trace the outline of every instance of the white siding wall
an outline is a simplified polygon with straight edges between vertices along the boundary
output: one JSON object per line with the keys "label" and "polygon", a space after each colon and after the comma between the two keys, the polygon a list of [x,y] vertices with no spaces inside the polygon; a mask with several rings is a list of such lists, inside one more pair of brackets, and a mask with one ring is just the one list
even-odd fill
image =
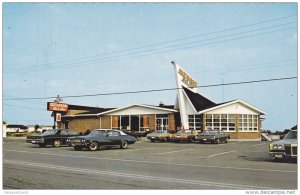
{"label": "white siding wall", "polygon": [[205,112],[205,114],[258,114],[260,113],[256,112],[253,110],[240,103],[236,103],[224,107],[218,108],[220,109],[215,109],[211,111]]}
{"label": "white siding wall", "polygon": [[134,106],[122,110],[118,110],[114,112],[106,114],[109,115],[138,115],[155,114],[168,114],[173,112],[161,110],[160,109],[150,108],[138,106]]}

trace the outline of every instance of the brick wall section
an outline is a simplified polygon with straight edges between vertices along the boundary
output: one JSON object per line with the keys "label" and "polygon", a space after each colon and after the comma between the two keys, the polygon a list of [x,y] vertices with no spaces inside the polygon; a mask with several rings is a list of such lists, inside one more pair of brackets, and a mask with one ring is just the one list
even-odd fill
{"label": "brick wall section", "polygon": [[69,121],[69,128],[74,130],[79,133],[81,132],[84,133],[88,130],[99,129],[100,127],[100,122],[98,117],[96,118],[90,118],[74,119]]}
{"label": "brick wall section", "polygon": [[171,114],[169,114],[169,130],[171,131],[175,131],[176,130],[175,123],[175,118],[173,113]]}
{"label": "brick wall section", "polygon": [[156,127],[156,122],[155,117],[156,119],[155,115],[146,115],[149,116],[149,124],[150,132],[155,131]]}
{"label": "brick wall section", "polygon": [[111,116],[101,116],[101,128],[104,129],[111,129]]}
{"label": "brick wall section", "polygon": [[260,139],[260,132],[224,132],[229,135],[230,135],[230,138],[233,139]]}

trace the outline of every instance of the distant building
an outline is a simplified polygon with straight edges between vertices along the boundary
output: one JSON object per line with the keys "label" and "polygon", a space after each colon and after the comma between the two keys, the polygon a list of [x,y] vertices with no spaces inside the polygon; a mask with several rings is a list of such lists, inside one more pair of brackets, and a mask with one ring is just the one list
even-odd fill
{"label": "distant building", "polygon": [[[39,127],[36,131],[40,132],[43,132],[41,131],[51,129],[54,127],[51,125],[38,125]],[[35,130],[36,125],[28,125],[28,131],[29,133],[34,132]]]}

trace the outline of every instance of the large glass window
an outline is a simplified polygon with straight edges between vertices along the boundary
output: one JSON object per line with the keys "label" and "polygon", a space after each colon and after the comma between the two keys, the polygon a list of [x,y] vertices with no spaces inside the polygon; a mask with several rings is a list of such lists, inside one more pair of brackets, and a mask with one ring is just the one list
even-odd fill
{"label": "large glass window", "polygon": [[112,116],[112,129],[120,129],[120,116]]}
{"label": "large glass window", "polygon": [[140,118],[140,130],[143,131],[149,130],[149,126],[150,128],[149,123],[149,116],[141,115]]}
{"label": "large glass window", "polygon": [[190,118],[188,118],[189,122],[189,129],[192,130],[201,130],[201,115],[191,115],[187,116]]}
{"label": "large glass window", "polygon": [[121,129],[124,130],[129,130],[130,128],[130,123],[129,116],[121,116]]}
{"label": "large glass window", "polygon": [[236,119],[236,115],[234,114],[206,114],[205,117],[205,130],[216,130],[231,131],[235,131],[236,129],[236,122],[235,124]]}
{"label": "large glass window", "polygon": [[258,131],[258,115],[250,115],[242,114],[244,115],[239,115],[239,130],[242,131]]}
{"label": "large glass window", "polygon": [[169,122],[168,115],[166,114],[160,114],[156,115],[156,130],[168,130],[169,128]]}

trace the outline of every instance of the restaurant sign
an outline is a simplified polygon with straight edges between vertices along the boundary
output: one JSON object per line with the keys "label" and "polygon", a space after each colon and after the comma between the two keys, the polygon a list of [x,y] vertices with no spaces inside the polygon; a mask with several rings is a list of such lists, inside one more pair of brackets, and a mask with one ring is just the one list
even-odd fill
{"label": "restaurant sign", "polygon": [[47,105],[47,110],[52,111],[67,112],[68,110],[68,104],[56,103],[52,102],[48,102]]}
{"label": "restaurant sign", "polygon": [[188,86],[188,87],[193,88],[197,88],[197,82],[193,79],[185,72],[180,68],[179,69],[178,73],[182,76],[182,80],[180,80]]}

